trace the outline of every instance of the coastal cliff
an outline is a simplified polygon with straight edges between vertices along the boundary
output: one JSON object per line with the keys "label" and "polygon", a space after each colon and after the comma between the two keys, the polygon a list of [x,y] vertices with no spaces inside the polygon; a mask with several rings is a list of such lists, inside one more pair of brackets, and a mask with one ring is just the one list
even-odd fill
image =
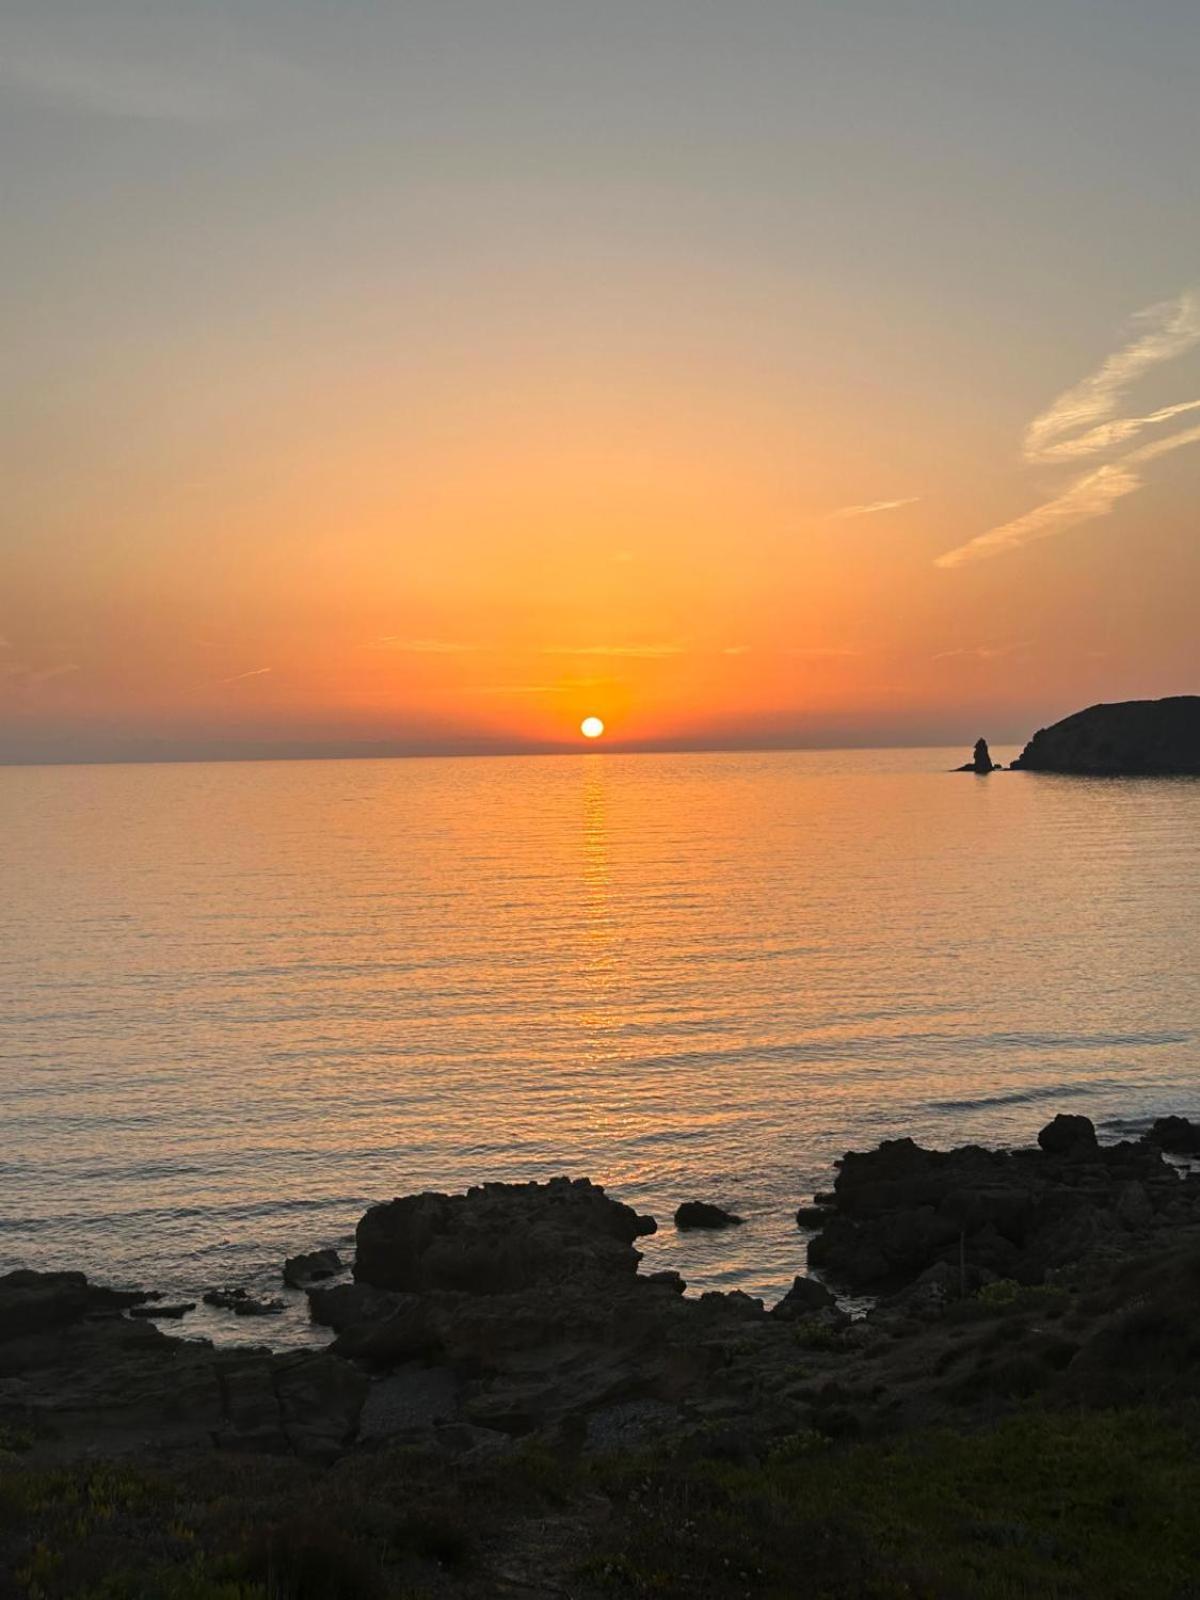
{"label": "coastal cliff", "polygon": [[1200,696],[1179,696],[1156,700],[1133,701],[1092,706],[1037,732],[1011,767],[1021,770],[1095,776],[1153,776],[1200,775]]}

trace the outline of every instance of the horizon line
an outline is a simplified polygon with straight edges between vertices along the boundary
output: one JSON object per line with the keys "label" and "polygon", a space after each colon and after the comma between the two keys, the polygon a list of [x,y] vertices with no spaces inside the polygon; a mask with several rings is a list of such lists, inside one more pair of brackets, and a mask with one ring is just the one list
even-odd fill
{"label": "horizon line", "polygon": [[[796,743],[786,742],[756,744],[699,742],[659,743],[607,742],[603,744],[557,744],[491,747],[476,745],[459,748],[441,746],[383,750],[341,748],[183,753],[144,752],[107,755],[65,754],[61,756],[11,757],[0,754],[0,769],[47,767],[233,764],[262,764],[275,762],[497,759],[556,756],[570,757],[643,756],[826,753],[861,751],[916,750],[956,751],[974,742],[965,738],[945,742],[918,740],[883,742]],[[1000,738],[988,741],[996,748],[1023,748],[1027,741]]]}

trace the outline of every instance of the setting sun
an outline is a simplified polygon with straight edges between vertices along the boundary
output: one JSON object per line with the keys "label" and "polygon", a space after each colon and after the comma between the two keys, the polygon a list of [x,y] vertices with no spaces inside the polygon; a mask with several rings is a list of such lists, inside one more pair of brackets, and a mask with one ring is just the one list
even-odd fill
{"label": "setting sun", "polygon": [[580,730],[587,739],[596,739],[604,733],[604,722],[598,717],[593,715],[585,718],[580,725]]}

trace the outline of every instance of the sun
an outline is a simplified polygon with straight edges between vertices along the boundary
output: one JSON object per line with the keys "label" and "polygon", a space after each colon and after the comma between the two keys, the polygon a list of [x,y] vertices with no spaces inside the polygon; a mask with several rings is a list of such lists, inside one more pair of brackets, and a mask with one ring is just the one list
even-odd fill
{"label": "sun", "polygon": [[605,732],[605,726],[602,720],[593,714],[583,719],[580,725],[580,731],[587,739],[597,739]]}

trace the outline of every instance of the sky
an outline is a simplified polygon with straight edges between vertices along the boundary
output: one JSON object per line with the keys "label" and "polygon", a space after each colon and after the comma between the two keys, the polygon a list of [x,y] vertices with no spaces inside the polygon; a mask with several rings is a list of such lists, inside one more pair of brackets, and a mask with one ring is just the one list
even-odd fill
{"label": "sky", "polygon": [[7,0],[0,13],[0,336],[0,761],[577,748],[582,716],[601,715],[614,748],[772,747],[1017,741],[1083,704],[1200,690],[1198,495],[1200,480],[1200,10],[1186,0],[707,0]]}

